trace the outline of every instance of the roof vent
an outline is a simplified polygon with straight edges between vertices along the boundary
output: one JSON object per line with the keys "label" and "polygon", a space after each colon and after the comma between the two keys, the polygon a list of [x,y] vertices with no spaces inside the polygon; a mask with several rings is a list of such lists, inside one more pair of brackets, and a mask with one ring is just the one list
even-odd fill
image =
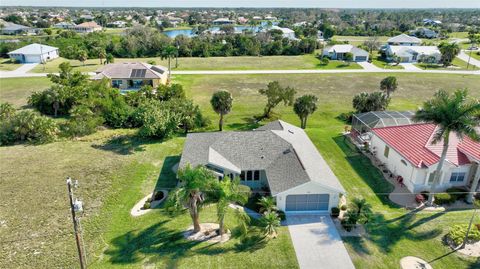
{"label": "roof vent", "polygon": [[265,157],[263,155],[259,158],[264,159]]}
{"label": "roof vent", "polygon": [[283,154],[287,154],[291,152],[291,150],[290,149],[286,149],[283,153]]}
{"label": "roof vent", "polygon": [[288,132],[292,134],[294,134],[294,132],[293,131],[289,129]]}

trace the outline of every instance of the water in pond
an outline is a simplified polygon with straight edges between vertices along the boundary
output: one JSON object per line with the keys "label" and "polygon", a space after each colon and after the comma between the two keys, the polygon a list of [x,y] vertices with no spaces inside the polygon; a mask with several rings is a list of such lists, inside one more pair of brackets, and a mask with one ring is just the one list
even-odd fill
{"label": "water in pond", "polygon": [[[175,38],[175,37],[180,35],[184,35],[188,37],[192,37],[196,35],[193,31],[192,29],[181,29],[175,30],[169,30],[162,32],[166,35],[171,38]],[[268,26],[268,22],[262,22],[260,26],[254,26],[256,27],[248,26],[234,26],[235,32],[240,33],[244,31],[245,30],[253,30],[254,32],[258,32]],[[215,27],[210,27],[209,30],[212,31],[216,31],[220,29],[221,28],[217,26]],[[277,25],[278,23],[273,21],[272,25]]]}

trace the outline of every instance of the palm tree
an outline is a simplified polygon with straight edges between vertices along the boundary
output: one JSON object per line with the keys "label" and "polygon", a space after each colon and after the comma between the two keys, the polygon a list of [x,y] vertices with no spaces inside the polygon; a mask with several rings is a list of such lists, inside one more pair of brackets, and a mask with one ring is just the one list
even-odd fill
{"label": "palm tree", "polygon": [[174,190],[169,199],[169,207],[177,211],[187,207],[191,216],[194,228],[193,231],[195,233],[199,232],[201,229],[199,221],[199,209],[201,205],[206,199],[205,195],[206,191],[212,190],[216,180],[216,178],[212,172],[203,166],[192,168],[188,165],[183,169],[179,170],[177,174],[181,184],[181,186],[175,190]]}
{"label": "palm tree", "polygon": [[219,124],[219,131],[223,131],[223,121],[224,115],[228,114],[231,110],[233,101],[233,98],[231,94],[227,91],[218,91],[213,94],[213,95],[210,101],[211,104],[213,109],[216,113],[220,115]]}
{"label": "palm tree", "polygon": [[[440,180],[442,168],[444,164],[448,150],[450,134],[454,133],[457,137],[462,138],[466,136],[474,140],[479,140],[480,136],[476,129],[480,124],[480,103],[478,99],[469,101],[467,90],[457,90],[451,95],[443,90],[441,90],[435,93],[434,98],[424,103],[423,108],[417,111],[413,119],[418,122],[423,122],[436,124],[437,128],[433,137],[433,143],[443,142],[443,147],[441,156],[434,173],[434,177],[430,192],[434,192]],[[429,195],[428,204],[430,207],[433,203],[434,194]]]}
{"label": "palm tree", "polygon": [[390,98],[391,93],[392,93],[397,89],[398,85],[396,77],[392,76],[391,76],[384,78],[380,83],[380,89],[386,93],[388,99],[389,98]]}
{"label": "palm tree", "polygon": [[177,48],[173,46],[167,46],[161,53],[161,58],[162,60],[167,59],[168,61],[168,79],[170,82],[171,74],[171,59],[177,55]]}
{"label": "palm tree", "polygon": [[106,52],[104,49],[99,49],[98,53],[99,61],[100,59],[100,64],[103,64],[103,59],[105,59],[107,57]]}
{"label": "palm tree", "polygon": [[456,43],[442,42],[438,47],[442,55],[441,58],[441,62],[442,62],[444,66],[450,66],[452,62],[455,57],[460,53],[460,48],[458,44]]}
{"label": "palm tree", "polygon": [[276,212],[272,211],[268,211],[270,212],[265,212],[260,220],[260,221],[264,228],[264,235],[270,238],[276,238],[277,234],[277,229],[280,225],[280,220],[279,216]]}
{"label": "palm tree", "polygon": [[83,65],[85,65],[85,61],[88,59],[88,55],[86,51],[84,50],[80,50],[79,52],[78,50],[77,59],[81,62],[82,62]]}
{"label": "palm tree", "polygon": [[260,207],[259,212],[260,210],[260,213],[268,212],[272,211],[276,211],[277,208],[276,205],[274,198],[270,196],[264,196],[259,199],[257,203]]}
{"label": "palm tree", "polygon": [[372,212],[372,208],[370,204],[368,204],[366,200],[362,198],[354,198],[351,205],[353,212],[357,215],[357,219],[364,223],[368,222],[368,220]]}
{"label": "palm tree", "polygon": [[308,116],[314,113],[317,109],[317,105],[318,99],[316,96],[312,95],[304,95],[298,98],[297,98],[293,106],[294,111],[299,117],[301,121],[301,128],[304,129],[306,128],[307,120]]}
{"label": "palm tree", "polygon": [[217,193],[219,198],[217,204],[217,214],[219,222],[219,234],[223,237],[225,232],[224,227],[224,222],[225,216],[230,203],[234,203],[245,204],[247,201],[249,196],[249,192],[244,191],[241,187],[239,177],[232,180],[228,177],[226,177],[222,180],[217,183],[218,192]]}

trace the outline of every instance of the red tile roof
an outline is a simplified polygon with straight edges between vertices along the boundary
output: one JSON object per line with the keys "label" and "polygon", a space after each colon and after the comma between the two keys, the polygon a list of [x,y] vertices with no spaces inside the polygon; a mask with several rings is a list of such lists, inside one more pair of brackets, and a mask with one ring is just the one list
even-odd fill
{"label": "red tile roof", "polygon": [[[435,144],[432,143],[433,136],[437,126],[430,124],[413,124],[411,125],[396,126],[372,129],[373,133],[415,166],[419,167],[426,166],[430,166],[438,162],[441,155],[443,142],[441,141]],[[449,148],[447,154],[447,160],[457,166],[470,163],[468,156],[475,159],[480,160],[480,143],[467,138],[460,139],[452,133],[450,136]]]}

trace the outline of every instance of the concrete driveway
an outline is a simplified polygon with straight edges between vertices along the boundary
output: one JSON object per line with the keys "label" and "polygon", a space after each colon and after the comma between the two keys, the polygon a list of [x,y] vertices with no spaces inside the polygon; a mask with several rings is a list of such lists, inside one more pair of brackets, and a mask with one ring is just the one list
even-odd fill
{"label": "concrete driveway", "polygon": [[405,70],[412,71],[420,71],[423,69],[419,68],[412,63],[400,63],[400,65],[404,67]]}
{"label": "concrete driveway", "polygon": [[299,265],[301,269],[328,269],[332,268],[339,269],[353,269],[355,268],[341,239],[330,216],[326,215],[294,214],[288,214],[286,222],[291,236]]}
{"label": "concrete driveway", "polygon": [[357,62],[358,66],[359,64],[363,69],[371,71],[381,71],[382,69],[378,67],[371,63],[367,62]]}

